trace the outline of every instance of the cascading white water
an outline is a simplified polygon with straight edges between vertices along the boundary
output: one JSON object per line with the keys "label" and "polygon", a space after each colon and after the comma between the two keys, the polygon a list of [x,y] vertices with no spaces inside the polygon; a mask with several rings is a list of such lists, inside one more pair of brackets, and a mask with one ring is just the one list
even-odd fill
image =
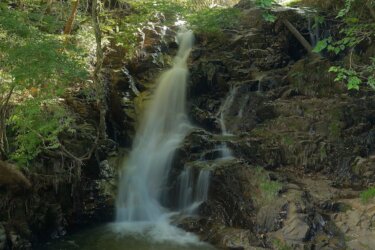
{"label": "cascading white water", "polygon": [[[187,238],[185,233],[169,224],[170,210],[162,206],[162,199],[166,192],[166,187],[174,153],[192,127],[189,122],[185,111],[186,99],[186,88],[188,73],[187,60],[193,45],[193,32],[185,30],[178,33],[177,38],[179,49],[174,61],[173,67],[161,75],[156,91],[135,138],[133,148],[125,165],[120,180],[116,211],[116,222],[126,224],[125,230],[146,230],[153,238],[184,242],[197,241],[195,237],[191,241],[191,235]],[[200,175],[195,183],[193,176],[179,179],[180,195],[178,203],[185,203],[180,211],[197,201],[194,197],[194,191],[198,199],[207,198],[208,184],[208,178],[203,180]],[[125,229],[121,226],[118,230]]]}
{"label": "cascading white water", "polygon": [[250,96],[248,95],[246,95],[245,99],[242,101],[239,111],[237,115],[238,118],[242,118],[243,117],[243,113],[246,106],[250,98]]}
{"label": "cascading white water", "polygon": [[194,176],[194,170],[190,167],[186,167],[181,173],[179,177],[179,197],[178,206],[179,210],[187,214],[193,214],[202,202],[206,201],[208,195],[210,175],[210,171],[206,169],[201,169],[197,177]]}
{"label": "cascading white water", "polygon": [[183,170],[178,178],[179,184],[179,197],[178,206],[179,210],[183,210],[187,208],[191,203],[193,198],[193,194],[192,181],[193,181],[192,172],[190,168],[188,168]]}
{"label": "cascading white water", "polygon": [[208,197],[209,181],[211,172],[209,170],[203,169],[199,172],[199,174],[196,187],[197,187],[195,195],[195,202],[201,202],[206,201]]}
{"label": "cascading white water", "polygon": [[189,31],[178,33],[179,49],[172,68],[164,73],[161,77],[154,97],[149,109],[147,110],[141,127],[136,136],[133,147],[126,165],[120,182],[118,199],[117,200],[117,221],[157,221],[164,212],[164,209],[159,202],[164,187],[166,183],[173,155],[175,150],[182,141],[189,130],[190,126],[185,112],[186,98],[186,84],[188,75],[187,60],[193,45],[193,33]]}
{"label": "cascading white water", "polygon": [[[237,93],[237,88],[233,87],[230,91],[226,98],[224,102],[221,106],[218,113],[221,129],[223,137],[224,136],[229,136],[225,122],[225,117],[226,113],[230,108],[231,107],[234,100],[234,98]],[[232,153],[225,142],[223,142],[220,149],[221,150],[222,158],[230,158],[232,157]]]}

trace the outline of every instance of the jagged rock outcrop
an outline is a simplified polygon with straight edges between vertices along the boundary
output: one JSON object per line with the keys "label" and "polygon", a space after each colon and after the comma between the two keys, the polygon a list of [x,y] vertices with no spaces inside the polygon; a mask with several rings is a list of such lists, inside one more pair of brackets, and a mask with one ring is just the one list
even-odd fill
{"label": "jagged rock outcrop", "polygon": [[[224,30],[220,40],[207,40],[203,34],[197,34],[197,44],[190,61],[189,114],[195,127],[177,151],[169,179],[168,192],[178,195],[176,180],[184,167],[190,167],[197,172],[202,168],[211,170],[211,181],[208,199],[199,208],[196,216],[176,220],[176,224],[185,229],[196,233],[204,240],[224,249],[364,249],[374,249],[374,205],[361,203],[357,190],[374,185],[375,95],[365,89],[356,93],[348,91],[327,72],[332,63],[328,59],[308,57],[305,50],[279,20],[286,17],[303,34],[307,34],[308,23],[302,10],[276,7],[273,11],[279,21],[270,24],[262,19],[262,11],[249,1],[242,1],[237,7],[242,13],[240,23],[234,30]],[[52,159],[34,167],[37,171],[32,174],[25,173],[26,180],[17,172],[18,180],[11,183],[0,175],[0,186],[16,185],[30,188],[32,192],[13,197],[6,190],[0,189],[0,230],[0,250],[9,245],[19,249],[30,249],[35,238],[55,238],[65,234],[67,228],[111,219],[113,212],[113,196],[116,185],[116,162],[108,161],[108,157],[116,152],[115,141],[126,147],[131,145],[137,123],[154,87],[154,79],[169,63],[169,56],[176,48],[173,29],[161,33],[162,16],[159,23],[151,23],[141,31],[145,34],[138,59],[128,63],[124,58],[126,52],[115,46],[106,63],[109,82],[109,134],[112,139],[99,146],[94,156],[82,168]],[[67,103],[84,120],[97,120],[94,106],[85,104],[78,96],[67,98]],[[80,144],[72,142],[72,148],[79,153],[86,152],[93,138],[83,135]],[[229,135],[221,136],[220,109],[229,95],[233,98],[222,119]],[[225,143],[232,151],[234,158],[221,159],[221,147]],[[169,207],[176,206],[176,200],[166,201]],[[12,220],[3,221],[9,214]]]}
{"label": "jagged rock outcrop", "polygon": [[[309,56],[281,22],[270,24],[262,20],[260,10],[251,5],[239,4],[238,8],[244,13],[241,24],[234,30],[224,32],[225,38],[198,45],[191,65],[190,104],[190,115],[195,124],[216,134],[220,133],[220,108],[229,96],[232,100],[225,113],[224,121],[231,136],[224,138],[217,136],[206,136],[198,149],[210,152],[224,140],[239,161],[214,167],[207,163],[212,169],[212,180],[209,200],[201,206],[199,217],[180,223],[182,227],[200,234],[202,238],[226,249],[255,249],[260,247],[270,249],[371,249],[375,247],[370,239],[375,232],[367,222],[371,220],[371,205],[361,205],[358,190],[374,185],[373,151],[374,121],[374,94],[365,87],[361,92],[350,92],[327,72],[332,63],[327,59]],[[288,18],[303,35],[308,28],[306,17],[300,10],[277,7],[273,12],[279,19]],[[266,185],[274,186],[267,181],[274,181],[280,185],[270,202],[258,196]],[[264,175],[268,177],[259,182],[253,176],[258,176],[256,165],[269,170]],[[187,164],[192,158],[189,149],[184,143],[185,157],[179,164]],[[188,136],[186,144],[196,145],[197,141]],[[241,211],[239,204],[247,204],[247,209]]]}

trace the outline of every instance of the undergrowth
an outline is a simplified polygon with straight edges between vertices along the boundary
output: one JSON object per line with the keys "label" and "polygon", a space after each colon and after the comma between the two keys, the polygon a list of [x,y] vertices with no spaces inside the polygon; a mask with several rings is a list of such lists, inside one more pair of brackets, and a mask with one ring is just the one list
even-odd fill
{"label": "undergrowth", "polygon": [[74,118],[61,102],[65,93],[77,84],[85,81],[88,77],[88,66],[85,60],[86,52],[78,48],[75,44],[67,43],[57,31],[57,26],[63,27],[62,20],[45,12],[25,3],[22,10],[11,9],[5,4],[0,4],[0,108],[2,121],[6,126],[8,131],[2,135],[8,134],[10,138],[0,138],[2,142],[1,149],[4,155],[22,166],[26,166],[42,151],[58,149],[60,145],[58,139],[60,132],[69,130]]}
{"label": "undergrowth", "polygon": [[126,57],[129,59],[133,58],[141,43],[142,32],[142,28],[146,27],[150,22],[156,22],[160,21],[167,26],[173,26],[177,20],[185,21],[187,26],[197,34],[202,34],[211,37],[221,37],[223,29],[229,29],[235,27],[238,23],[240,15],[240,10],[233,8],[220,7],[220,6],[211,8],[205,7],[200,8],[188,2],[178,1],[169,1],[163,0],[147,1],[130,1],[134,10],[131,14],[125,17],[119,22],[113,19],[107,17],[104,27],[116,41],[117,45],[125,48],[126,52]]}
{"label": "undergrowth", "polygon": [[282,188],[282,184],[280,182],[271,180],[269,176],[265,170],[261,167],[257,167],[255,173],[255,178],[257,183],[256,183],[259,188],[261,198],[261,202],[265,202],[267,203],[273,200],[277,196],[279,192]]}
{"label": "undergrowth", "polygon": [[363,203],[367,203],[374,199],[375,197],[375,187],[372,187],[366,190],[361,192],[360,194],[360,198]]}

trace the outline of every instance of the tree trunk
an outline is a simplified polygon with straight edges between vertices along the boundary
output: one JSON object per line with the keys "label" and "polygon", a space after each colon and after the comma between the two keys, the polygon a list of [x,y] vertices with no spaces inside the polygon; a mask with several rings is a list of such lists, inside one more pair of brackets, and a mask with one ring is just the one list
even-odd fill
{"label": "tree trunk", "polygon": [[101,44],[102,37],[101,33],[100,26],[98,11],[98,0],[92,0],[92,20],[95,34],[96,44],[96,61],[95,68],[93,74],[93,79],[94,87],[96,91],[97,106],[99,110],[100,119],[99,122],[99,136],[102,140],[107,138],[106,129],[106,119],[105,121],[106,113],[106,87],[104,82],[101,76],[102,65],[104,56],[103,57],[103,52]]}
{"label": "tree trunk", "polygon": [[6,131],[6,122],[8,118],[9,112],[9,102],[14,90],[15,86],[13,86],[5,97],[4,99],[0,99],[0,160],[5,159],[7,158],[7,154],[9,149],[8,141]]}
{"label": "tree trunk", "polygon": [[72,31],[74,22],[78,8],[79,4],[79,0],[73,0],[72,3],[72,9],[71,14],[68,19],[64,28],[64,33],[65,35],[69,35],[71,32]]}
{"label": "tree trunk", "polygon": [[288,29],[295,37],[307,51],[310,54],[312,54],[312,51],[313,49],[309,42],[302,36],[299,32],[288,20],[284,19],[283,22],[284,24]]}

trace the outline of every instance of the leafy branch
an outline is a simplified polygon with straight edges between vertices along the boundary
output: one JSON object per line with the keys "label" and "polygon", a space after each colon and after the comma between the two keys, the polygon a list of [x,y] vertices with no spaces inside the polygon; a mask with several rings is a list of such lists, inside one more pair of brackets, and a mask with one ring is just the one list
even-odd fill
{"label": "leafy branch", "polygon": [[[335,19],[339,19],[342,23],[338,34],[339,38],[335,38],[332,36],[319,41],[313,51],[318,53],[326,51],[329,54],[339,56],[349,52],[349,59],[345,66],[333,66],[328,71],[336,74],[335,81],[338,81],[346,83],[349,90],[359,90],[361,84],[366,83],[375,90],[375,62],[374,58],[370,58],[366,61],[362,62],[356,62],[352,59],[356,49],[357,48],[366,43],[371,44],[375,36],[375,18],[361,18],[358,10],[353,7],[357,0],[345,0],[345,6],[338,13]],[[364,6],[368,9],[370,16],[373,16],[373,9],[368,1]]]}

